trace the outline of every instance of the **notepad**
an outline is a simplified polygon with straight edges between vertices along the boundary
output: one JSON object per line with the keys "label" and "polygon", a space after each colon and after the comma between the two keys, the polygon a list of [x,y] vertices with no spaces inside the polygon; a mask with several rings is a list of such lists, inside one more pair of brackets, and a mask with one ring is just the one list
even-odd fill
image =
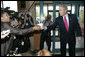
{"label": "notepad", "polygon": [[11,30],[4,30],[6,31],[2,31],[1,34],[1,38],[4,38],[9,35],[10,31]]}
{"label": "notepad", "polygon": [[42,27],[40,28],[43,29],[43,23],[38,23],[40,24],[36,24]]}

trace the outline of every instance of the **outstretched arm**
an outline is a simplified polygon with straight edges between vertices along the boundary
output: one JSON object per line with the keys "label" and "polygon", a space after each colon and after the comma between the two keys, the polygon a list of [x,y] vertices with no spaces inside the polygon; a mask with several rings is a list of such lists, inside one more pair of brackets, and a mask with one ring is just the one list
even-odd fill
{"label": "outstretched arm", "polygon": [[5,24],[5,27],[11,30],[9,31],[13,34],[21,35],[26,34],[27,34],[34,31],[35,30],[40,30],[40,27],[38,26],[33,27],[26,29],[20,29],[14,28],[10,26],[7,24]]}

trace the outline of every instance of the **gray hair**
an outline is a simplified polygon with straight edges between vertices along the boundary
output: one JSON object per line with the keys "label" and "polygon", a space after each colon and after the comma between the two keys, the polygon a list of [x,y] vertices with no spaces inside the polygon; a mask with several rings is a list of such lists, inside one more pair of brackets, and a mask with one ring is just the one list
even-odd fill
{"label": "gray hair", "polygon": [[62,4],[63,5],[59,5],[59,7],[63,7],[65,11],[66,9],[67,11],[67,6]]}

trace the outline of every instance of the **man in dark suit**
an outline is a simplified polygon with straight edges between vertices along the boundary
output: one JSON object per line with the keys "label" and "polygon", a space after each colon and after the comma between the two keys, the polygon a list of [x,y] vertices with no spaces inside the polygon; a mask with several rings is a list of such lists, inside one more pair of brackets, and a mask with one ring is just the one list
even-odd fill
{"label": "man in dark suit", "polygon": [[[66,45],[68,42],[69,48],[69,55],[71,56],[75,56],[75,50],[76,38],[74,37],[78,36],[79,40],[81,40],[81,35],[82,37],[81,32],[81,30],[76,16],[72,14],[67,14],[67,6],[65,5],[60,5],[59,8],[59,12],[61,16],[55,19],[55,22],[51,25],[47,27],[47,31],[49,31],[56,28],[57,24],[59,26],[60,32],[60,42],[61,50],[61,54],[62,56],[66,56]],[[76,32],[76,36],[75,35]]]}

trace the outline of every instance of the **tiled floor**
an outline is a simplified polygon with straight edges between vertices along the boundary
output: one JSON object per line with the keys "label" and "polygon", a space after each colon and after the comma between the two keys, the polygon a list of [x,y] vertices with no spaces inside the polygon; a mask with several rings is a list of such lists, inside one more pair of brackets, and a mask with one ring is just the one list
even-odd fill
{"label": "tiled floor", "polygon": [[[26,52],[21,55],[23,56],[36,56],[34,55],[38,52],[30,51],[28,52]],[[83,49],[81,50],[76,51],[76,56],[84,56],[84,50]],[[60,52],[56,53],[50,53],[54,55],[52,56],[61,56]],[[66,56],[69,56],[69,54],[67,50]]]}
{"label": "tiled floor", "polygon": [[[76,55],[74,56],[84,56],[84,50],[79,50],[81,51],[76,51],[75,53]],[[69,53],[67,51],[66,56],[69,56]]]}

